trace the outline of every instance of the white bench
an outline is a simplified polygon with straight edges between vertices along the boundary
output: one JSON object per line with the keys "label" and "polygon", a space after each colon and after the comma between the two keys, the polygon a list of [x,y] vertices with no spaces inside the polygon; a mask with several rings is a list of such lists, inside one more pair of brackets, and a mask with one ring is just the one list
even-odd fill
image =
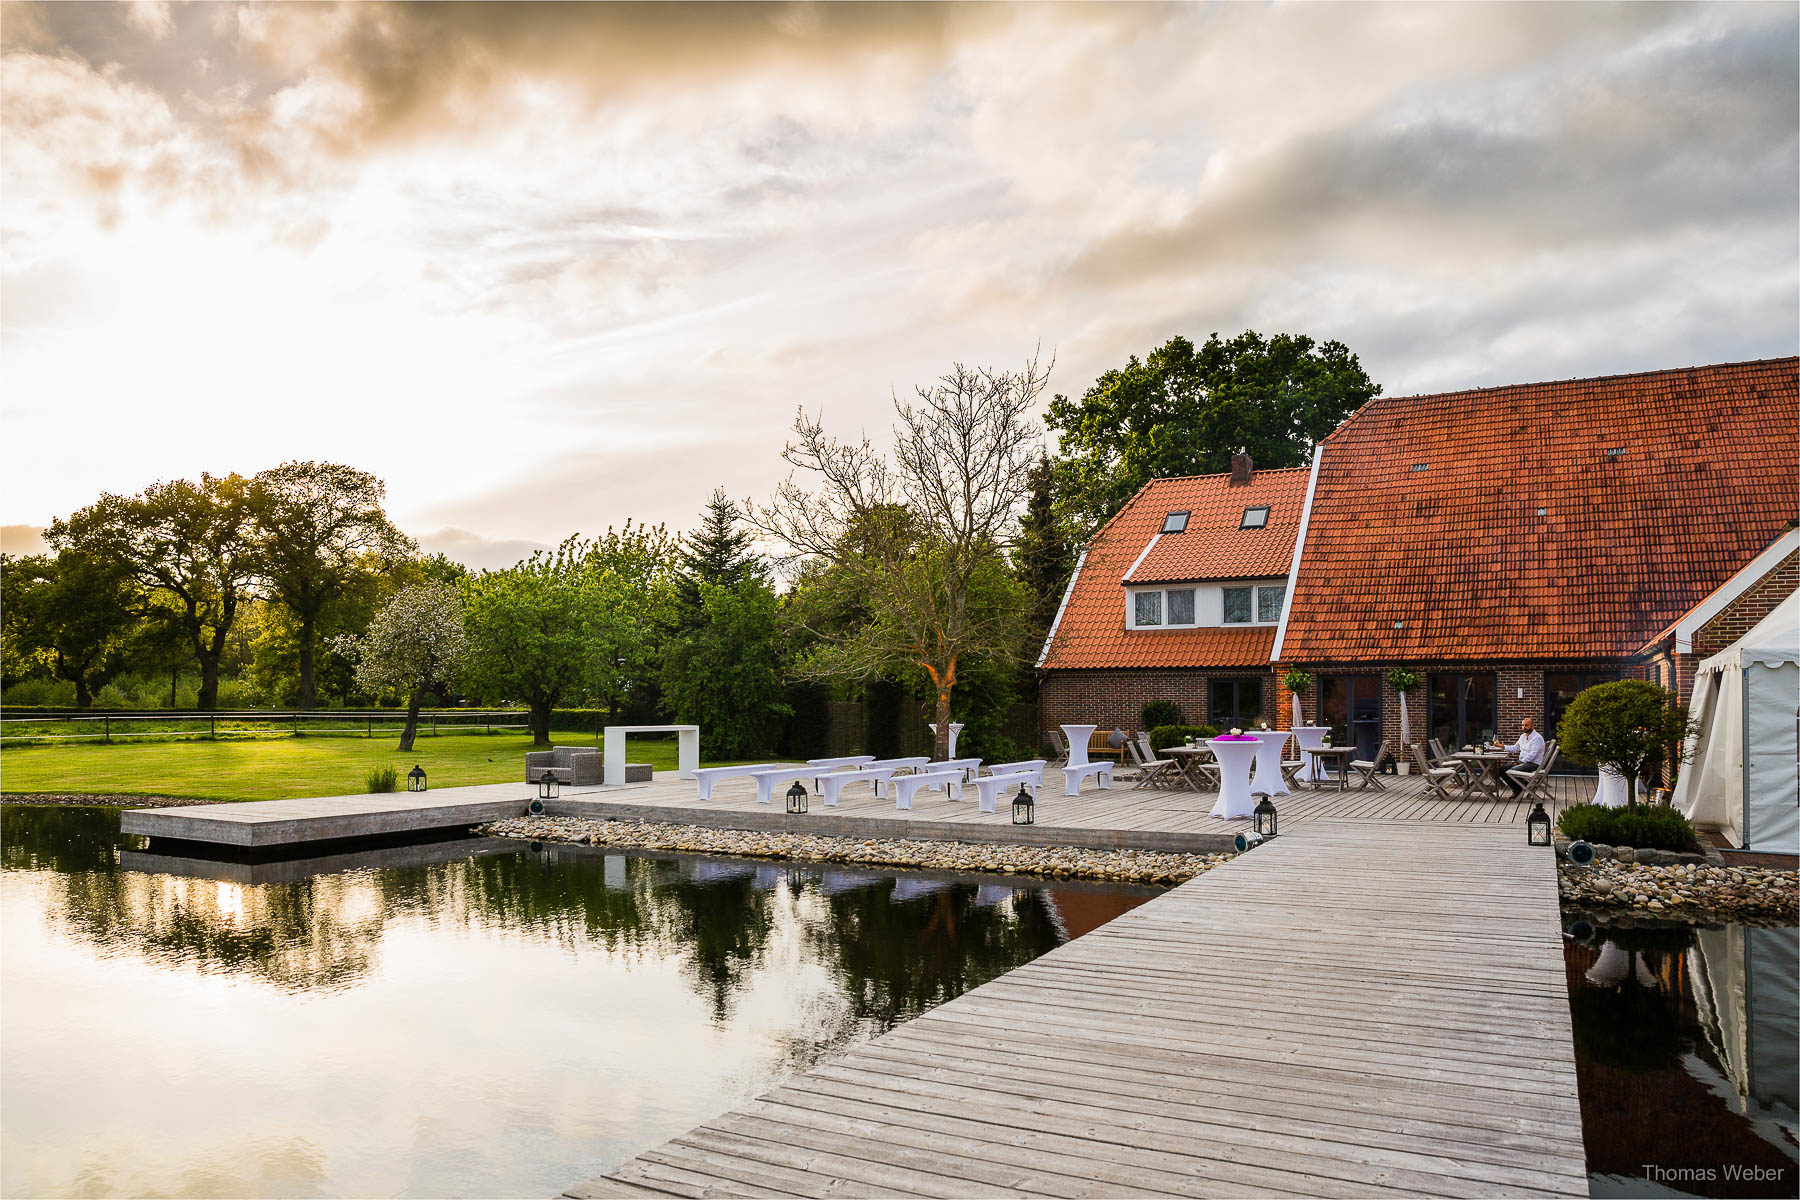
{"label": "white bench", "polygon": [[[866,769],[888,768],[897,773],[904,771],[912,771],[926,766],[930,760],[925,756],[916,756],[887,759],[872,759],[863,765]],[[882,782],[878,782],[875,788],[877,795],[886,795]]]}
{"label": "white bench", "polygon": [[1041,786],[1043,774],[1047,764],[1042,758],[1001,764],[991,764],[987,769],[994,775],[1024,772],[1032,776],[1034,788]]}
{"label": "white bench", "polygon": [[721,779],[750,776],[760,771],[775,770],[791,764],[781,763],[761,763],[698,769],[693,773],[697,783],[697,797],[700,801],[709,799],[714,783]]}
{"label": "white bench", "polygon": [[1095,775],[1100,786],[1110,790],[1113,764],[1108,760],[1097,760],[1063,767],[1065,778],[1065,794],[1070,797],[1079,796],[1081,784],[1086,775]]}
{"label": "white bench", "polygon": [[944,788],[950,799],[960,798],[960,786],[965,776],[961,768],[941,771],[923,771],[890,779],[887,785],[894,790],[896,810],[911,810],[913,795],[922,788]]}
{"label": "white bench", "polygon": [[1029,784],[1034,787],[1041,786],[1041,776],[1035,777],[1027,770],[1007,773],[998,773],[980,777],[974,781],[978,791],[978,807],[980,812],[993,814],[996,810],[996,799],[999,793],[1012,790],[1021,784]]}
{"label": "white bench", "polygon": [[835,772],[825,775],[819,780],[821,793],[827,806],[838,806],[843,788],[853,782],[870,781],[875,785],[876,795],[880,794],[880,785],[893,776],[893,769],[888,767],[879,767]]}
{"label": "white bench", "polygon": [[830,757],[806,760],[807,765],[821,769],[814,777],[814,785],[816,789],[821,787],[820,781],[825,773],[848,767],[860,767],[875,761],[875,755],[853,755],[851,756]]}
{"label": "white bench", "polygon": [[758,770],[751,773],[757,784],[757,804],[771,804],[773,789],[779,783],[814,779],[818,771],[815,767],[807,765]]}
{"label": "white bench", "polygon": [[944,760],[931,761],[925,765],[924,770],[939,770],[960,769],[964,771],[968,779],[972,780],[979,775],[982,761],[979,757],[973,758],[955,758]]}

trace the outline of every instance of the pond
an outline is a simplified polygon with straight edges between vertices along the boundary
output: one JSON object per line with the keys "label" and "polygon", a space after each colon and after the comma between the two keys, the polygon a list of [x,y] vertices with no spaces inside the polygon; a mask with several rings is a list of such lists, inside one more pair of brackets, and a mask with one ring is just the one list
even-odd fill
{"label": "pond", "polygon": [[1800,933],[1796,928],[1655,926],[1635,927],[1571,919],[1565,950],[1584,1133],[1592,1196],[1794,1197],[1797,1192],[1796,1117],[1800,1048],[1796,1044],[1796,978]]}
{"label": "pond", "polygon": [[118,831],[117,809],[0,809],[0,1194],[21,1196],[551,1195],[1115,917],[1157,894],[1149,889],[612,852],[493,839],[442,841],[317,860],[247,865],[153,856]]}

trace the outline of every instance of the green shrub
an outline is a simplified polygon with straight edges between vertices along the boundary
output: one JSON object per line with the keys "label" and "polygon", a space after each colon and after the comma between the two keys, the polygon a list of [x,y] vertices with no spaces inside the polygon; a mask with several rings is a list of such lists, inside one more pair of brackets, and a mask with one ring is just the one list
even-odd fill
{"label": "green shrub", "polygon": [[1559,722],[1557,732],[1561,754],[1576,764],[1587,766],[1607,765],[1626,777],[1631,806],[1636,807],[1635,784],[1666,766],[1677,767],[1685,754],[1684,743],[1694,726],[1684,709],[1677,707],[1675,694],[1644,680],[1622,680],[1586,688],[1573,699]]}
{"label": "green shrub", "polygon": [[365,788],[368,793],[389,793],[397,790],[399,777],[396,768],[390,764],[370,769],[365,778]]}
{"label": "green shrub", "polygon": [[1696,853],[1699,848],[1692,826],[1679,810],[1645,805],[1632,808],[1610,808],[1596,804],[1580,804],[1565,809],[1557,820],[1561,832],[1571,838],[1606,845]]}
{"label": "green shrub", "polygon": [[1178,725],[1183,722],[1183,714],[1178,704],[1167,700],[1157,700],[1144,703],[1140,712],[1141,721],[1139,729],[1152,730],[1160,727]]}
{"label": "green shrub", "polygon": [[1152,750],[1159,751],[1173,745],[1180,745],[1188,738],[1199,739],[1215,737],[1220,731],[1212,725],[1189,726],[1185,725],[1163,725],[1152,729],[1150,735]]}

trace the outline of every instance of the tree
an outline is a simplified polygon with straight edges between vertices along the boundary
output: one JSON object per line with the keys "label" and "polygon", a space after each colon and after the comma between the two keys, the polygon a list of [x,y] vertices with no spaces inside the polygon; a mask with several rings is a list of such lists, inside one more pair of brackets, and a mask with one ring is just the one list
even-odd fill
{"label": "tree", "polygon": [[241,603],[250,596],[256,572],[248,482],[236,474],[220,477],[203,474],[198,484],[185,480],[154,484],[136,497],[108,494],[64,520],[53,520],[45,539],[60,551],[77,551],[96,561],[118,563],[144,590],[168,596],[202,674],[197,705],[202,710],[216,709],[220,667]]}
{"label": "tree", "polygon": [[299,706],[313,708],[317,698],[315,654],[320,616],[327,605],[345,593],[359,574],[387,565],[416,550],[415,544],[392,524],[381,507],[386,487],[376,476],[338,463],[290,462],[259,473],[250,482],[250,501],[255,517],[253,536],[255,567],[270,596],[294,613],[299,667]]}
{"label": "tree", "polygon": [[33,664],[51,677],[73,684],[77,708],[91,707],[95,694],[127,663],[129,638],[140,618],[142,595],[129,571],[116,561],[95,559],[76,551],[65,551],[57,555],[4,559],[0,569],[8,653],[18,668]]}
{"label": "tree", "polygon": [[744,577],[731,586],[702,582],[699,586],[701,622],[667,648],[663,658],[663,699],[679,722],[700,725],[702,755],[710,761],[751,758],[770,754],[792,709],[784,701],[783,662],[779,599],[762,578]]}
{"label": "tree", "polygon": [[706,583],[731,590],[746,579],[763,579],[762,564],[753,552],[750,535],[739,526],[744,514],[720,487],[712,492],[699,527],[682,537],[675,567],[675,617],[677,631],[689,631],[705,619],[701,590]]}
{"label": "tree", "polygon": [[395,691],[406,699],[407,715],[398,750],[405,753],[413,749],[422,698],[426,691],[446,681],[463,661],[469,647],[458,589],[451,584],[429,583],[403,588],[375,615],[364,637],[339,639],[337,648],[356,661],[355,677],[359,686],[373,693]]}
{"label": "tree", "polygon": [[1030,495],[1021,525],[1014,557],[1018,575],[1030,595],[1030,616],[1034,639],[1041,644],[1055,618],[1073,565],[1073,554],[1055,510],[1053,487],[1055,470],[1046,455],[1030,470]]}
{"label": "tree", "polygon": [[1694,724],[1672,692],[1643,680],[1623,680],[1590,687],[1576,696],[1562,716],[1557,731],[1561,752],[1580,766],[1608,766],[1626,778],[1628,803],[1635,807],[1637,780],[1668,761],[1669,766],[1684,760],[1687,740]]}
{"label": "tree", "polygon": [[1134,355],[1123,368],[1107,371],[1077,400],[1055,396],[1046,423],[1059,434],[1063,459],[1057,468],[1061,513],[1084,531],[1099,527],[1151,478],[1227,471],[1231,454],[1244,447],[1258,466],[1272,468],[1305,465],[1315,443],[1334,430],[1349,413],[1380,394],[1354,355],[1339,341],[1316,343],[1309,336],[1281,334],[1270,338],[1248,331],[1226,343],[1215,333],[1200,347],[1176,336],[1141,363]]}
{"label": "tree", "polygon": [[767,507],[755,508],[751,521],[799,556],[821,560],[831,568],[818,576],[836,602],[821,607],[841,612],[846,602],[860,606],[866,618],[838,628],[806,626],[822,643],[805,665],[810,670],[864,681],[911,667],[925,672],[935,696],[937,757],[945,758],[958,664],[972,656],[1018,658],[1026,608],[1024,594],[1001,557],[1013,541],[1035,451],[1036,431],[1027,418],[1048,376],[1034,359],[1016,374],[956,365],[933,386],[918,388],[916,404],[896,403],[894,464],[876,452],[866,435],[856,444],[827,436],[819,419],[798,414],[784,457],[797,470],[818,478],[819,491],[808,491],[790,474]]}

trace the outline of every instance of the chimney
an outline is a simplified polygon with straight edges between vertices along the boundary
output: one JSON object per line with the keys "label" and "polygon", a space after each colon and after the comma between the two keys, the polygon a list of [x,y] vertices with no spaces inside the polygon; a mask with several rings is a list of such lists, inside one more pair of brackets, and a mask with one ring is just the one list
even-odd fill
{"label": "chimney", "polygon": [[1251,458],[1244,447],[1240,447],[1239,451],[1231,457],[1231,476],[1230,481],[1233,486],[1250,483],[1253,473],[1253,464]]}

